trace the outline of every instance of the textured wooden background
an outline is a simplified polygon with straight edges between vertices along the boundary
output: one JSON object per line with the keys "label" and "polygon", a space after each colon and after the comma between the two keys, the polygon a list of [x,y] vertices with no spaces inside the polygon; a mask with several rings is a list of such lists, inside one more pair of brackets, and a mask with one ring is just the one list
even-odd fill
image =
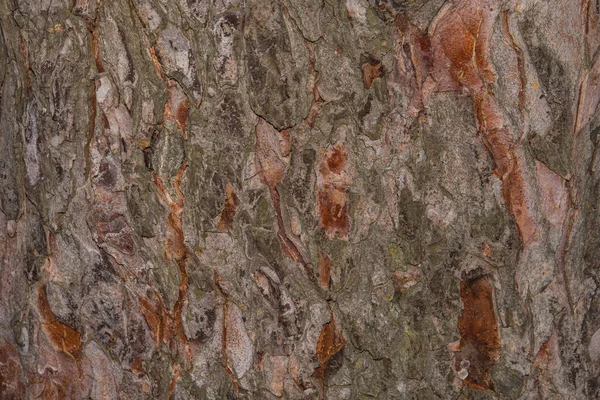
{"label": "textured wooden background", "polygon": [[0,399],[592,399],[600,397],[600,159],[597,151],[600,131],[600,3],[596,0],[17,0],[0,0]]}

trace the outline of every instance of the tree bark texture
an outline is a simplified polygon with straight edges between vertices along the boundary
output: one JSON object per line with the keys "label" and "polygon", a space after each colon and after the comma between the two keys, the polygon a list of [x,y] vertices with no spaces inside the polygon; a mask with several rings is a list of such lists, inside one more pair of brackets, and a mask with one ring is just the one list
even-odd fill
{"label": "tree bark texture", "polygon": [[593,0],[1,0],[0,5],[0,395],[1,399],[592,399],[600,397],[600,155],[600,2]]}

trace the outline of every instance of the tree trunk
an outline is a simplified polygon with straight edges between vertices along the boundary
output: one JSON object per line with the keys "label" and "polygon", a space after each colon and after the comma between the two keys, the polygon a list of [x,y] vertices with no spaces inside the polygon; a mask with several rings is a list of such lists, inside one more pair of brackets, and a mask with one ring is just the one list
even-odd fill
{"label": "tree trunk", "polygon": [[600,158],[598,150],[600,128],[600,3],[595,0],[395,0],[389,1],[247,0],[5,0],[0,2],[0,398],[5,399],[318,399],[495,399],[591,399],[600,397]]}

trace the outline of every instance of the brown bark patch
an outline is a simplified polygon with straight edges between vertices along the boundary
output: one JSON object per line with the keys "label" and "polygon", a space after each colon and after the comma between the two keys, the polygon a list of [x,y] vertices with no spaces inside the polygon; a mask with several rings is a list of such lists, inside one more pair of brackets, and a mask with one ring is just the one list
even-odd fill
{"label": "brown bark patch", "polygon": [[383,67],[381,62],[377,60],[372,60],[362,65],[363,81],[365,88],[369,89],[372,85],[374,80],[382,76],[383,72]]}
{"label": "brown bark patch", "polygon": [[79,357],[81,353],[81,337],[80,333],[63,323],[57,320],[55,315],[51,309],[48,300],[45,285],[41,285],[38,289],[38,307],[42,320],[42,327],[51,344],[54,349],[67,355],[73,358]]}
{"label": "brown bark patch", "polygon": [[162,301],[159,296],[153,296],[153,298],[138,297],[138,304],[143,315],[151,331],[156,348],[160,348],[161,342],[169,340],[170,336],[166,328],[169,323],[169,317]]}
{"label": "brown bark patch", "polygon": [[325,290],[329,289],[331,274],[331,261],[329,257],[323,252],[319,251],[319,283],[321,287]]}
{"label": "brown bark patch", "polygon": [[349,208],[349,197],[347,192],[350,181],[350,178],[347,172],[347,165],[348,155],[346,150],[339,142],[328,150],[324,155],[318,171],[317,188],[317,206],[320,216],[321,225],[325,230],[329,238],[333,238],[336,232],[341,239],[347,239],[350,227],[350,219],[348,214]]}
{"label": "brown bark patch", "polygon": [[343,355],[341,352],[347,343],[346,339],[341,331],[338,327],[334,312],[330,302],[331,321],[325,324],[322,329],[316,348],[316,353],[319,364],[319,367],[315,369],[313,376],[321,380],[322,390],[322,398],[327,398],[326,393],[326,386],[327,376],[329,372],[337,370],[341,365],[331,362]]}
{"label": "brown bark patch", "polygon": [[537,237],[537,225],[532,212],[529,207],[528,200],[533,194],[528,193],[523,172],[520,167],[520,163],[515,160],[513,171],[503,180],[505,197],[506,201],[509,206],[509,211],[515,218],[517,228],[521,241],[524,245],[528,245],[535,241]]}
{"label": "brown bark patch", "polygon": [[159,60],[153,47],[150,47],[149,50],[154,66],[158,76],[165,82],[167,82],[167,78],[165,73]]}
{"label": "brown bark patch", "polygon": [[142,357],[140,356],[139,356],[134,359],[134,360],[131,366],[131,371],[139,377],[142,377],[145,373],[143,367],[142,361]]}
{"label": "brown bark patch", "polygon": [[186,257],[187,253],[185,248],[182,224],[182,217],[184,202],[183,193],[181,192],[180,185],[187,167],[187,162],[183,162],[173,179],[172,185],[178,198],[173,199],[169,193],[158,173],[154,175],[154,180],[161,196],[165,201],[171,210],[168,216],[169,228],[166,246],[166,250],[167,256],[171,256],[178,261],[182,260]]}
{"label": "brown bark patch", "polygon": [[163,120],[171,119],[176,122],[180,130],[184,133],[184,138],[186,135],[186,130],[189,113],[189,100],[187,96],[176,81],[172,80],[167,81],[168,91],[168,98],[164,108]]}
{"label": "brown bark patch", "polygon": [[91,45],[97,70],[100,74],[104,72],[104,68],[102,59],[100,53],[100,48],[98,42],[98,29],[97,27],[93,30],[92,35],[92,40]]}
{"label": "brown bark patch", "polygon": [[18,353],[14,346],[5,341],[0,347],[0,398],[5,399],[22,399],[26,398],[26,390],[21,376],[22,372],[20,358]]}
{"label": "brown bark patch", "polygon": [[415,36],[413,45],[415,49],[414,53],[415,67],[418,73],[420,82],[422,82],[427,75],[432,71],[433,67],[433,57],[431,43],[430,38],[426,34],[422,34],[419,30]]}
{"label": "brown bark patch", "polygon": [[330,185],[326,185],[318,191],[318,202],[321,219],[321,224],[330,238],[334,237],[337,232],[341,239],[346,239],[349,231],[348,202],[348,196],[345,190],[340,190],[334,186]]}
{"label": "brown bark patch", "polygon": [[348,155],[340,147],[336,146],[332,150],[331,154],[327,158],[327,165],[330,171],[336,174],[341,174],[345,163],[347,161]]}
{"label": "brown bark patch", "polygon": [[[474,102],[477,119],[484,141],[496,164],[496,174],[502,179],[504,195],[509,213],[514,216],[522,243],[526,246],[532,244],[537,238],[538,224],[533,206],[536,201],[535,184],[528,178],[535,173],[526,162],[509,129],[507,119],[492,93],[491,83],[495,82],[495,75],[489,60],[489,42],[498,12],[488,1],[465,0],[452,5],[438,15],[432,24],[432,44],[434,52],[434,76],[438,85],[437,91],[456,90],[463,86],[468,90]],[[519,76],[521,71],[517,61],[514,69]]]}
{"label": "brown bark patch", "polygon": [[500,356],[501,348],[496,317],[494,309],[493,294],[493,289],[484,277],[472,280],[462,281],[460,293],[463,304],[463,311],[458,321],[458,327],[460,335],[460,350],[455,359],[455,367],[457,371],[465,370],[469,373],[462,381],[475,388],[486,389],[490,388],[491,368],[496,365]]}
{"label": "brown bark patch", "polygon": [[335,321],[330,321],[323,326],[317,345],[316,353],[320,367],[326,368],[328,361],[338,352],[346,346],[346,339],[342,333],[336,326]]}
{"label": "brown bark patch", "polygon": [[222,233],[231,229],[233,224],[233,219],[237,210],[238,204],[238,198],[234,191],[229,181],[226,185],[226,197],[225,204],[221,212],[218,217],[217,230]]}
{"label": "brown bark patch", "polygon": [[557,353],[555,350],[557,350],[557,344],[556,335],[553,333],[550,338],[545,341],[540,348],[534,360],[534,366],[540,368],[547,370],[553,358]]}
{"label": "brown bark patch", "polygon": [[489,39],[494,19],[492,12],[485,2],[471,0],[458,3],[450,9],[447,14],[439,16],[435,30],[434,39],[436,70],[440,82],[447,88],[455,89],[462,85],[469,88],[475,92],[481,91],[486,83],[494,81],[495,77],[489,62]]}

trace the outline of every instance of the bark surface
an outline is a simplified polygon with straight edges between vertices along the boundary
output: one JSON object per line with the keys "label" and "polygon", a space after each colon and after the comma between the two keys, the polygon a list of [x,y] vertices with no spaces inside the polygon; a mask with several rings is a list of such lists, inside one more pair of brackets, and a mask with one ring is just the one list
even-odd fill
{"label": "bark surface", "polygon": [[600,3],[596,0],[128,0],[1,0],[0,5],[0,399],[457,399],[591,399],[600,397],[600,107]]}

